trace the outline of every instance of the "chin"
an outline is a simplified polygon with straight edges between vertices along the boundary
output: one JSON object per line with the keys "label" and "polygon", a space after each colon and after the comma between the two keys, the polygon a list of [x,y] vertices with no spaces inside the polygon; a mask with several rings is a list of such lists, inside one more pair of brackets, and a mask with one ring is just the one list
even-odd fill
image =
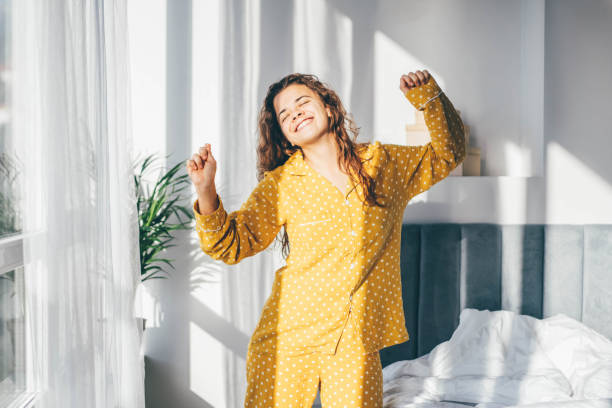
{"label": "chin", "polygon": [[299,139],[297,144],[301,146],[312,144],[316,143],[323,135],[322,133],[315,133],[317,134],[308,135],[304,137]]}

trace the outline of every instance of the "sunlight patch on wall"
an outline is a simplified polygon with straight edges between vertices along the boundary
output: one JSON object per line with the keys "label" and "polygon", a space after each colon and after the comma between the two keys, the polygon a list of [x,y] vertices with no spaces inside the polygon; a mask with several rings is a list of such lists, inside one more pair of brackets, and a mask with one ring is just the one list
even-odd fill
{"label": "sunlight patch on wall", "polygon": [[195,0],[192,4],[192,28],[193,32],[192,41],[192,114],[191,151],[196,152],[198,148],[206,143],[211,143],[214,155],[220,136],[220,96],[221,78],[220,69],[222,58],[220,31],[220,15],[221,7],[220,0]]}
{"label": "sunlight patch on wall", "polygon": [[499,187],[496,193],[495,201],[497,208],[497,212],[500,223],[513,223],[522,224],[527,222],[527,213],[528,199],[527,195],[528,187],[528,179],[521,177],[499,176],[498,182]]}
{"label": "sunlight patch on wall", "polygon": [[384,143],[389,143],[406,145],[406,125],[415,123],[415,109],[402,93],[399,87],[401,75],[425,69],[433,76],[440,87],[444,90],[444,81],[434,70],[380,31],[376,31],[374,37],[374,99],[373,103],[374,113],[374,140],[379,140]]}
{"label": "sunlight patch on wall", "polygon": [[157,152],[164,156],[166,149],[166,58],[167,39],[166,18],[166,0],[132,0],[127,3],[130,61],[132,121],[132,129],[135,153],[140,152],[146,154]]}
{"label": "sunlight patch on wall", "polygon": [[165,319],[165,316],[161,302],[152,292],[147,285],[141,282],[137,285],[134,297],[134,316],[146,319],[145,322],[146,328],[160,328]]}
{"label": "sunlight patch on wall", "polygon": [[353,42],[353,23],[350,18],[340,12],[324,0],[294,0],[294,31],[293,48],[294,72],[314,74],[323,82],[327,83],[337,92],[343,103],[346,110],[350,113],[351,90],[353,79]]}
{"label": "sunlight patch on wall", "polygon": [[504,174],[511,176],[529,176],[532,174],[531,157],[531,153],[528,148],[519,146],[517,143],[507,140],[503,142],[503,151],[505,163],[505,167]]}
{"label": "sunlight patch on wall", "polygon": [[[223,368],[223,345],[196,324],[190,321],[189,326],[189,390],[213,407],[219,407],[226,406],[224,392],[219,391],[225,389],[224,383],[226,376],[217,370]],[[214,367],[219,369],[210,369]]]}
{"label": "sunlight patch on wall", "polygon": [[547,146],[547,202],[546,215],[548,223],[567,223],[572,224],[595,223],[612,223],[612,214],[610,210],[612,206],[612,185],[559,144],[551,141]]}

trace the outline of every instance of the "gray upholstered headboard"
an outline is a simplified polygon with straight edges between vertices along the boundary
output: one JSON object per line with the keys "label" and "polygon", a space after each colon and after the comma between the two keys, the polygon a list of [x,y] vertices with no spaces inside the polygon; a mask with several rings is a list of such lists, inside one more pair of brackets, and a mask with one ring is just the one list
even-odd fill
{"label": "gray upholstered headboard", "polygon": [[432,224],[404,224],[402,230],[401,268],[404,307],[407,329],[410,335],[410,341],[383,349],[380,353],[383,367],[395,361],[413,359],[429,352],[438,344],[449,339],[458,325],[460,312],[466,307],[492,310],[509,310],[539,318],[544,318],[559,313],[564,313],[612,339],[612,225],[508,225],[481,223],[458,224],[454,223],[436,223]]}

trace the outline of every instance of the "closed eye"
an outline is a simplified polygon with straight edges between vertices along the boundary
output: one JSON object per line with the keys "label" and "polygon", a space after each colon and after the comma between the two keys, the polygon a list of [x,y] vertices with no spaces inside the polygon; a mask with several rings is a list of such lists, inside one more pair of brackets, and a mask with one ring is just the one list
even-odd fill
{"label": "closed eye", "polygon": [[[285,115],[281,120],[281,124],[284,123],[285,119],[290,115]],[[298,105],[301,106],[311,101],[307,100],[306,101]]]}

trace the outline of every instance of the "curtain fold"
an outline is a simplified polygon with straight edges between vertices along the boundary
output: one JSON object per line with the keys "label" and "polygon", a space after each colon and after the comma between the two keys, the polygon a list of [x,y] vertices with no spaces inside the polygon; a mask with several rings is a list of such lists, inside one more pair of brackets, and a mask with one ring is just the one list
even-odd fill
{"label": "curtain fold", "polygon": [[141,331],[133,315],[134,290],[140,278],[138,224],[131,164],[131,147],[126,0],[37,1],[21,0],[14,3],[16,32],[13,40],[15,81],[13,88],[15,131],[25,166],[24,219],[24,255],[27,317],[28,383],[39,391],[36,408],[75,407],[144,407],[144,362],[140,350]]}

